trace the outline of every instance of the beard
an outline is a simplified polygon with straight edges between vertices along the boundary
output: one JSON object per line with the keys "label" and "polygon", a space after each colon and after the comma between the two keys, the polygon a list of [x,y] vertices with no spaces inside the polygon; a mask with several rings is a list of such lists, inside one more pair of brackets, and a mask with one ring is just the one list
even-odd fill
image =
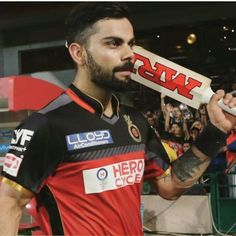
{"label": "beard", "polygon": [[90,72],[92,82],[93,82],[100,87],[105,89],[109,89],[118,92],[124,91],[128,91],[132,87],[132,83],[129,75],[125,79],[121,80],[115,76],[115,72],[123,71],[127,70],[132,72],[134,64],[130,61],[129,61],[120,66],[115,67],[110,71],[105,69],[101,66],[96,63],[91,54],[87,51],[88,58],[88,62],[87,65]]}

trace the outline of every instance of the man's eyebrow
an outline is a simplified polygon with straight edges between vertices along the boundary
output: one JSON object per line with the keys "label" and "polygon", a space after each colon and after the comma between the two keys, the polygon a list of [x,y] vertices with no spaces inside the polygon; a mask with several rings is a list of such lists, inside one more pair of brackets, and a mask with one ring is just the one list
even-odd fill
{"label": "man's eyebrow", "polygon": [[114,36],[107,36],[109,37],[105,37],[101,40],[115,40],[113,39],[118,40],[123,42],[124,40],[122,38]]}
{"label": "man's eyebrow", "polygon": [[[116,40],[120,42],[121,43],[125,42],[124,41],[122,38],[114,36],[110,36],[106,37],[102,39],[103,41],[110,40]],[[128,44],[134,44],[135,42],[135,38],[134,37],[130,40],[129,40]]]}

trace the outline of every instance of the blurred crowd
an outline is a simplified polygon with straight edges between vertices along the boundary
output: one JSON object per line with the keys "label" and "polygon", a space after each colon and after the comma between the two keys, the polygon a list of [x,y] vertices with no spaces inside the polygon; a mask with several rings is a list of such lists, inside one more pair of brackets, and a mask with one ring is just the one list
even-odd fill
{"label": "blurred crowd", "polygon": [[167,151],[173,149],[178,157],[188,150],[207,124],[208,120],[208,116],[206,108],[206,105],[202,105],[199,109],[195,111],[191,109],[186,105],[178,102],[168,97],[161,93],[160,100],[160,104],[159,108],[151,110],[144,111],[144,115],[147,119],[149,123],[154,130],[157,135],[165,145],[163,146],[168,147]]}
{"label": "blurred crowd", "polygon": [[[162,143],[168,154],[171,162],[176,159],[183,153],[187,151],[191,146],[192,144],[201,133],[209,120],[206,105],[201,105],[197,110],[192,108],[169,97],[164,94],[158,95],[157,93],[150,90],[145,92],[139,97],[134,97],[134,105],[140,109],[155,132],[157,136],[161,139]],[[231,171],[235,171],[234,167],[236,156],[236,127],[229,136],[225,145],[212,162],[206,173],[219,172],[223,174],[219,178],[219,182],[226,185],[227,179],[226,174]],[[199,181],[205,181],[203,178]]]}

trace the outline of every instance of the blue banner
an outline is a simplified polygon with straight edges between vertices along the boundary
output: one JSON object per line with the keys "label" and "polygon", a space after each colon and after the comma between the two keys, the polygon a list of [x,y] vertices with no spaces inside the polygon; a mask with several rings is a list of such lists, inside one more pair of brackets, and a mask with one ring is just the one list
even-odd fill
{"label": "blue banner", "polygon": [[5,144],[0,144],[0,153],[7,153],[9,149],[10,145],[10,143],[3,143]]}

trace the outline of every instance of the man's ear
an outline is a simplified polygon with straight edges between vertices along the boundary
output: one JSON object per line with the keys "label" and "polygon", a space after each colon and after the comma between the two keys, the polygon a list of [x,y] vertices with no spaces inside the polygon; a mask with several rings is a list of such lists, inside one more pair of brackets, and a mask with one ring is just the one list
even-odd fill
{"label": "man's ear", "polygon": [[69,51],[69,52],[72,58],[77,65],[84,66],[82,65],[86,64],[86,52],[85,48],[80,45],[76,43],[72,43],[71,45],[70,43],[69,49],[68,47]]}

